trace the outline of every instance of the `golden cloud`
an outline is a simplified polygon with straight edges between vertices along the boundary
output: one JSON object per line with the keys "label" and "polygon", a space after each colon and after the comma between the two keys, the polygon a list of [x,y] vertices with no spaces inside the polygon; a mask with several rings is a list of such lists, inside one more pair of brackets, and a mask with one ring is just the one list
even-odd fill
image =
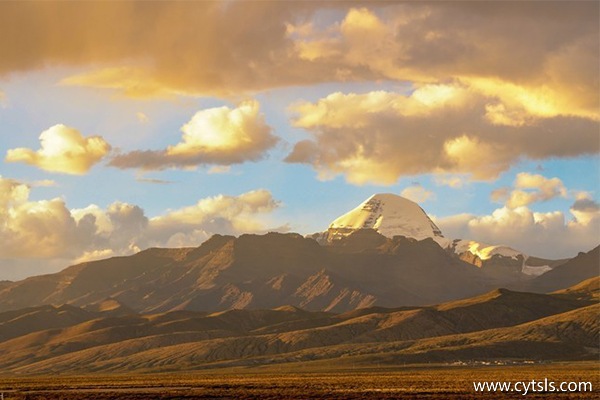
{"label": "golden cloud", "polygon": [[583,154],[594,154],[600,152],[600,139],[597,134],[599,127],[598,121],[584,117],[562,116],[548,117],[530,114],[520,124],[500,124],[488,118],[489,104],[497,104],[498,98],[488,96],[477,88],[460,83],[423,85],[409,95],[380,91],[358,94],[333,93],[313,103],[301,102],[293,105],[290,110],[295,113],[294,125],[308,130],[314,139],[298,142],[286,159],[287,162],[310,164],[316,169],[321,179],[328,179],[342,173],[349,182],[360,184],[368,183],[393,184],[399,177],[424,173],[447,174],[467,174],[474,180],[493,180],[520,158],[541,159],[551,157],[571,157]]}
{"label": "golden cloud", "polygon": [[101,136],[84,137],[78,130],[59,124],[53,126],[41,133],[40,138],[41,148],[36,151],[26,148],[19,148],[7,150],[6,162],[22,162],[50,172],[59,172],[68,174],[81,175],[87,173],[91,167],[100,161],[112,148]]}
{"label": "golden cloud", "polygon": [[153,241],[163,242],[170,246],[176,246],[189,245],[197,242],[200,238],[207,239],[211,233],[217,232],[223,234],[236,234],[252,232],[265,232],[268,228],[258,215],[270,213],[279,207],[279,203],[275,201],[269,191],[262,189],[245,193],[238,196],[230,196],[220,195],[203,199],[194,205],[171,211],[161,216],[150,219],[149,234]]}
{"label": "golden cloud", "polygon": [[191,167],[208,164],[228,165],[261,159],[267,151],[277,143],[278,138],[271,133],[272,129],[265,121],[264,116],[259,110],[259,103],[253,100],[242,102],[237,108],[221,107],[198,111],[191,120],[182,126],[182,141],[163,150],[151,151],[136,151],[115,156],[108,164],[118,168],[139,168],[145,170],[158,170],[168,168],[176,168]]}
{"label": "golden cloud", "polygon": [[[318,31],[313,28],[294,35],[301,57],[314,61],[335,63],[349,71],[363,70],[381,78],[426,83],[454,80],[475,88],[487,97],[498,98],[499,104],[489,103],[487,117],[493,123],[503,125],[522,125],[530,116],[549,117],[561,115],[600,119],[600,104],[597,93],[600,86],[598,70],[599,46],[599,24],[585,12],[598,12],[598,5],[569,5],[556,3],[543,10],[532,5],[499,3],[482,8],[479,4],[451,4],[421,5],[412,3],[388,8],[383,11],[375,7],[369,8],[350,9],[341,23],[337,22]],[[536,17],[531,17],[534,8]]]}
{"label": "golden cloud", "polygon": [[[33,3],[5,2],[0,5],[0,75],[52,65],[76,65],[95,69],[66,79],[64,83],[117,89],[132,97],[171,96],[175,94],[234,96],[271,88],[345,80],[388,79],[426,83],[459,79],[498,94],[504,103],[513,103],[529,112],[547,115],[554,113],[598,117],[599,5],[595,2],[560,2],[544,3],[498,2],[491,4],[438,2],[434,3],[408,2],[404,3],[292,2],[178,2]],[[490,117],[499,123],[518,123],[522,115],[511,109],[507,116],[501,111],[490,111]]]}
{"label": "golden cloud", "polygon": [[506,207],[513,209],[520,207],[529,205],[533,203],[545,201],[558,197],[567,197],[567,191],[562,181],[558,178],[547,178],[541,175],[522,172],[517,174],[514,184],[514,188],[501,188],[493,191],[491,196],[494,201],[504,201]]}

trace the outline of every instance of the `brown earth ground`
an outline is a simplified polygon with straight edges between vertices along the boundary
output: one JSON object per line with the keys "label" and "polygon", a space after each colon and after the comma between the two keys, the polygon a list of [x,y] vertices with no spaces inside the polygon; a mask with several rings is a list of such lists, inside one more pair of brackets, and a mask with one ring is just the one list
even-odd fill
{"label": "brown earth ground", "polygon": [[[458,399],[600,399],[600,364],[596,362],[524,365],[494,366],[481,365],[473,366],[458,366],[440,365],[369,368],[339,368],[323,365],[290,364],[273,368],[233,369],[187,373],[146,375],[76,376],[0,376],[0,399],[9,400],[69,400],[92,399],[96,400],[119,399],[135,400],[214,399],[413,399],[419,400]],[[546,378],[550,381],[592,382],[594,392],[564,393],[530,393],[525,396],[519,393],[476,393],[473,388],[473,381],[542,381]]]}

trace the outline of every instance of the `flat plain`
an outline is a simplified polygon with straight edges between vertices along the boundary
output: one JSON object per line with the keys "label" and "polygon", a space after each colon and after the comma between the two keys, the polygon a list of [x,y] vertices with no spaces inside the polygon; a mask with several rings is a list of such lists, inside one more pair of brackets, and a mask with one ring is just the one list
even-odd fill
{"label": "flat plain", "polygon": [[[295,364],[283,365],[275,369],[271,367],[201,371],[171,374],[135,375],[27,376],[0,376],[0,391],[6,400],[37,400],[124,399],[128,400],[203,399],[433,399],[591,399],[600,398],[600,370],[597,362],[567,363],[499,366],[494,365],[462,366],[439,365],[368,368],[325,368],[324,363],[310,366]],[[473,381],[532,381],[556,381],[591,382],[595,390],[591,392],[554,393],[530,392],[525,396],[520,393],[476,393],[473,388]]]}

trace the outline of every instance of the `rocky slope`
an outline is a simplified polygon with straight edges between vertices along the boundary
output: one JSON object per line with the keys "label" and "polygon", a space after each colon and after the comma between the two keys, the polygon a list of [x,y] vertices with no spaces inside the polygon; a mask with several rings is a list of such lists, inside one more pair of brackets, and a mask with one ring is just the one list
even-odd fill
{"label": "rocky slope", "polygon": [[29,374],[34,373],[140,372],[188,370],[238,365],[260,365],[337,358],[356,358],[366,363],[442,362],[479,359],[532,359],[541,360],[590,359],[598,349],[598,302],[585,294],[588,287],[593,292],[593,285],[584,284],[567,291],[580,293],[576,298],[559,293],[550,295],[514,292],[503,289],[493,291],[477,297],[425,307],[389,308],[373,307],[339,314],[306,311],[290,306],[267,310],[234,310],[212,313],[181,311],[152,314],[111,315],[112,307],[102,311],[91,311],[69,306],[54,307],[47,306],[0,313],[0,370],[11,373]]}

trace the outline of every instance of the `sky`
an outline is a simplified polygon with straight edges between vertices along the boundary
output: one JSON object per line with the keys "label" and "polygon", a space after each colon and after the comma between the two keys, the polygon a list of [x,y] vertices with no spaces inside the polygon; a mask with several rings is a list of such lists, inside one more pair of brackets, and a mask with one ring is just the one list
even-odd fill
{"label": "sky", "polygon": [[273,231],[309,234],[326,229],[330,222],[377,192],[396,193],[419,203],[448,237],[508,245],[529,254],[549,258],[571,257],[600,243],[600,162],[599,3],[570,1],[534,2],[328,2],[225,1],[181,2],[0,2],[0,281],[53,272],[78,262],[131,254],[149,247],[198,246],[214,233],[235,235]]}

